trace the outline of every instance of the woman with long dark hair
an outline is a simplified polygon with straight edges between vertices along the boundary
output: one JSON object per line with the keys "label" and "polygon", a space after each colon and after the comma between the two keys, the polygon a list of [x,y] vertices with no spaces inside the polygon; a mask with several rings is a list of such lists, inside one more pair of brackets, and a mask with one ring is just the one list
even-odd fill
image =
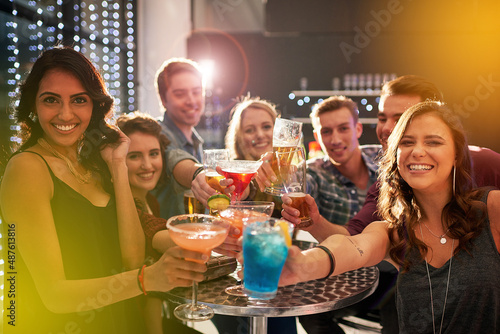
{"label": "woman with long dark hair", "polygon": [[[123,133],[107,124],[106,119],[112,115],[113,102],[98,71],[82,54],[70,48],[55,48],[46,51],[40,56],[20,88],[19,103],[14,114],[21,127],[22,145],[9,161],[1,183],[0,198],[3,224],[15,241],[11,271],[15,271],[16,297],[3,302],[5,307],[15,304],[15,326],[7,326],[8,332],[29,333],[143,333],[144,327],[140,311],[133,298],[148,291],[167,291],[173,287],[166,277],[167,260],[175,256],[201,258],[200,254],[175,248],[163,255],[159,262],[144,268],[145,240],[130,188],[126,163],[129,140]],[[204,272],[204,266],[194,263],[186,267],[188,277],[196,278],[199,271]]]}

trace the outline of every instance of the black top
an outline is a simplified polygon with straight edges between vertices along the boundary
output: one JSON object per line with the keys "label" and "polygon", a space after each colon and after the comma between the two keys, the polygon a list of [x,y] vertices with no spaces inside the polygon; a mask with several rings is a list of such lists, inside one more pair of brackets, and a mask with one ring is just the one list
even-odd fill
{"label": "black top", "polygon": [[[470,254],[463,250],[453,257],[442,333],[456,334],[461,333],[500,333],[500,255],[497,250],[490,227],[489,218],[483,221],[483,227],[479,236],[473,240],[473,247]],[[431,301],[428,277],[425,262],[416,263],[407,273],[400,273],[397,282],[397,305],[400,327],[400,333],[409,333],[413,334],[434,332],[431,311]],[[432,284],[432,291],[434,306],[434,320],[437,334],[440,327],[446,291],[450,261],[439,268],[435,268],[429,264],[429,271]],[[417,256],[419,252],[415,250],[410,256]],[[486,203],[487,191],[482,200]]]}
{"label": "black top", "polygon": [[[89,279],[114,275],[123,271],[118,235],[118,229],[115,198],[112,196],[106,207],[97,207],[68,185],[54,175],[46,161],[44,160],[50,173],[54,186],[54,191],[51,206],[61,251],[66,279],[71,280]],[[17,250],[17,302],[15,333],[111,333],[143,333],[142,315],[137,298],[78,313],[56,314],[50,311],[44,306],[36,289],[32,278],[23,260],[19,250]],[[113,293],[123,289],[124,282],[117,280],[107,289],[103,289],[85,302],[91,305],[102,305],[102,302],[113,298]],[[8,334],[13,327],[4,324]],[[50,263],[46,263],[47,270],[51,270]],[[23,238],[20,234],[16,238]],[[25,151],[39,155],[35,152]]]}

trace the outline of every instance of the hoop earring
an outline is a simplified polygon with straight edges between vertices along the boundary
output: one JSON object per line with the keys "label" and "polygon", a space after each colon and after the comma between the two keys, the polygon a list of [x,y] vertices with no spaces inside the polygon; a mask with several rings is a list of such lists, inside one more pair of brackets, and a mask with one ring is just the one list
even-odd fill
{"label": "hoop earring", "polygon": [[453,196],[455,196],[456,182],[456,167],[454,164],[453,177]]}

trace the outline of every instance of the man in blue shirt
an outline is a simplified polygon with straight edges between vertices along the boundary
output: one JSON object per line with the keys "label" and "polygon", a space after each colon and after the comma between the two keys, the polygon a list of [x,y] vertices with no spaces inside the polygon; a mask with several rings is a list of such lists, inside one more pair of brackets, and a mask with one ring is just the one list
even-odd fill
{"label": "man in blue shirt", "polygon": [[[162,127],[162,132],[170,141],[166,151],[166,159],[165,166],[170,170],[177,167],[177,163],[183,161],[191,170],[193,165],[201,161],[203,152],[203,140],[195,129],[199,122],[205,107],[205,90],[202,72],[197,63],[191,60],[182,58],[173,58],[166,61],[157,72],[156,85],[161,106],[165,109],[163,119],[160,123]],[[182,184],[175,182],[168,182],[157,187],[153,192],[160,204],[160,217],[167,219],[172,216],[184,213],[184,192],[189,189],[187,181]],[[179,164],[183,169],[185,165]]]}
{"label": "man in blue shirt", "polygon": [[202,73],[197,63],[188,59],[178,58],[173,58],[165,62],[157,73],[157,79],[156,84],[161,104],[165,109],[164,116],[162,122],[163,131],[167,136],[171,142],[168,149],[179,148],[193,155],[200,162],[202,158],[203,148],[203,140],[195,129],[199,122],[205,107],[205,90]]}

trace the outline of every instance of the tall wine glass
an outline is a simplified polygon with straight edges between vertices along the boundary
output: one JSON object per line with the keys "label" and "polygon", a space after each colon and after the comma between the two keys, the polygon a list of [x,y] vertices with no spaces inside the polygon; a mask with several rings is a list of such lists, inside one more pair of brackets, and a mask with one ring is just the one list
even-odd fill
{"label": "tall wine glass", "polygon": [[[270,217],[274,209],[275,204],[273,202],[259,201],[241,201],[239,202],[235,202],[230,205],[224,210],[219,213],[221,217],[225,218],[230,222],[232,226],[238,228],[240,232],[236,237],[242,236],[244,223],[256,218],[266,218]],[[230,295],[237,296],[244,296],[246,295],[243,289],[243,280],[240,285],[231,286],[226,288],[225,292]]]}
{"label": "tall wine glass", "polygon": [[[179,246],[184,249],[204,253],[209,253],[216,247],[222,244],[228,235],[230,224],[226,219],[202,214],[186,214],[184,215],[174,216],[167,220],[167,224],[172,240]],[[214,314],[213,309],[206,305],[198,304],[197,297],[197,282],[193,280],[192,299],[191,304],[182,304],[175,308],[174,315],[179,319],[185,321],[203,321],[211,319]],[[190,261],[199,262],[194,260]]]}
{"label": "tall wine glass", "polygon": [[222,187],[219,183],[220,180],[224,178],[224,176],[219,174],[216,170],[218,160],[219,161],[229,161],[229,149],[210,149],[203,151],[203,165],[207,184],[215,190],[220,193],[224,193],[225,187]]}
{"label": "tall wine glass", "polygon": [[231,200],[231,202],[240,201],[243,193],[257,172],[261,165],[263,161],[239,160],[233,160],[229,161],[218,161],[217,164],[221,169],[225,177],[233,180],[233,184],[235,187]]}

